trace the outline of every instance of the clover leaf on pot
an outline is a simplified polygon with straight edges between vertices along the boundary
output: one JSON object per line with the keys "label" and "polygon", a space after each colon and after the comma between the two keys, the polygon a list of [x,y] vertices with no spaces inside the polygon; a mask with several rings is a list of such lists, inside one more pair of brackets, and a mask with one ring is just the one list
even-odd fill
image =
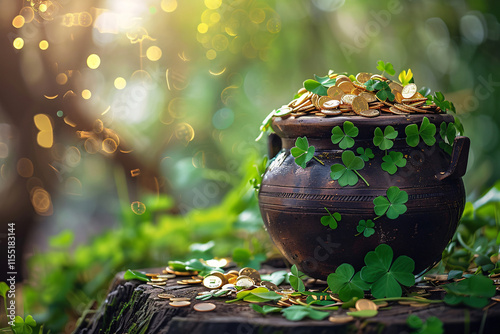
{"label": "clover leaf on pot", "polygon": [[381,159],[384,161],[381,165],[382,170],[383,170],[387,172],[392,175],[396,173],[398,167],[405,167],[407,162],[405,158],[403,158],[403,154],[404,153],[391,151],[388,155],[386,155]]}
{"label": "clover leaf on pot", "polygon": [[329,274],[327,280],[330,290],[334,293],[338,294],[340,299],[345,302],[350,301],[353,297],[362,298],[364,297],[364,290],[369,290],[369,284],[360,279],[360,272],[356,273],[354,269],[351,264],[344,263],[339,266],[334,273]]}
{"label": "clover leaf on pot", "polygon": [[340,213],[336,212],[335,212],[332,214],[325,206],[325,210],[329,213],[328,214],[327,216],[322,216],[321,219],[321,224],[325,226],[329,226],[332,229],[336,229],[338,225],[338,223],[341,219],[341,217]]}
{"label": "clover leaf on pot", "polygon": [[315,94],[322,96],[326,96],[328,88],[336,84],[336,78],[332,79],[328,76],[323,77],[319,77],[315,74],[314,76],[316,80],[310,79],[304,81],[303,85],[306,90]]}
{"label": "clover leaf on pot", "polygon": [[364,168],[365,164],[362,158],[355,155],[352,151],[347,150],[343,152],[341,157],[343,164],[335,164],[331,166],[331,171],[330,175],[333,180],[338,180],[340,186],[343,187],[347,185],[353,186],[357,184],[359,180],[358,176],[369,186],[368,182],[356,171]]}
{"label": "clover leaf on pot", "polygon": [[380,298],[401,297],[402,293],[401,285],[407,286],[411,286],[415,284],[415,279],[413,273],[415,266],[414,261],[409,257],[404,255],[400,256],[393,262],[393,251],[391,247],[385,244],[381,244],[373,251],[368,252],[364,259],[366,265],[361,270],[361,279],[368,283],[371,283],[371,289],[372,295],[376,298]]}
{"label": "clover leaf on pot", "polygon": [[365,148],[359,147],[358,147],[356,151],[362,159],[366,162],[375,157],[374,156],[373,151],[369,148],[363,149]]}
{"label": "clover leaf on pot", "polygon": [[374,132],[374,137],[373,141],[374,145],[379,147],[382,150],[387,150],[393,147],[394,143],[393,140],[397,137],[398,133],[392,126],[388,126],[384,129],[383,133],[381,128],[377,127]]}
{"label": "clover leaf on pot", "polygon": [[442,141],[439,142],[439,147],[445,151],[447,153],[451,155],[452,151],[452,146],[455,138],[457,134],[457,130],[454,123],[449,122],[451,123],[442,122],[440,125],[440,129],[439,133],[442,140]]}
{"label": "clover leaf on pot", "polygon": [[333,144],[339,144],[339,147],[343,149],[351,148],[355,143],[354,138],[359,134],[359,130],[353,123],[349,121],[345,121],[343,124],[343,129],[340,128],[340,126],[337,126],[332,129],[332,133],[331,140]]}
{"label": "clover leaf on pot", "polygon": [[395,219],[399,217],[399,215],[403,214],[408,210],[405,204],[408,200],[408,194],[404,191],[395,186],[391,186],[386,192],[387,197],[381,196],[376,197],[373,201],[375,214],[379,217],[383,216],[385,214],[390,219]]}
{"label": "clover leaf on pot", "polygon": [[295,159],[296,164],[303,168],[306,168],[306,164],[313,158],[322,164],[324,163],[315,157],[314,158],[315,148],[314,146],[310,146],[306,137],[298,137],[295,143],[295,147],[291,148],[290,152]]}
{"label": "clover leaf on pot", "polygon": [[412,147],[416,147],[420,141],[420,137],[424,141],[426,145],[431,146],[436,142],[435,136],[436,132],[436,126],[430,122],[428,118],[424,117],[419,128],[417,124],[412,124],[408,125],[405,129],[406,136],[406,141],[408,145]]}

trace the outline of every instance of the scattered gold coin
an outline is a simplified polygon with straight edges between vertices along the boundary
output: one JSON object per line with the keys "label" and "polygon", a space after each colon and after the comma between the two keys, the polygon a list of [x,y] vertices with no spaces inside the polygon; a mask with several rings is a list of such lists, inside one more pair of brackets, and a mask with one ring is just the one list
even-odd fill
{"label": "scattered gold coin", "polygon": [[413,83],[407,84],[409,85],[404,86],[401,93],[402,93],[403,98],[408,99],[413,97],[417,91],[417,86]]}
{"label": "scattered gold coin", "polygon": [[175,307],[182,307],[189,306],[191,303],[188,301],[172,301],[174,302],[170,302],[169,305]]}
{"label": "scattered gold coin", "polygon": [[193,309],[199,312],[208,312],[214,310],[216,307],[216,305],[212,303],[198,303],[193,306]]}
{"label": "scattered gold coin", "polygon": [[158,297],[162,299],[170,299],[175,297],[175,296],[171,294],[161,293],[157,295],[159,296]]}
{"label": "scattered gold coin", "polygon": [[355,306],[356,310],[360,311],[363,310],[377,310],[378,307],[377,306],[373,301],[366,299],[359,299],[358,301],[357,299]]}
{"label": "scattered gold coin", "polygon": [[174,302],[177,301],[189,301],[190,299],[191,298],[179,297],[171,297],[170,300]]}
{"label": "scattered gold coin", "polygon": [[358,96],[356,96],[352,101],[352,108],[355,113],[359,115],[361,111],[367,111],[369,110],[369,106],[367,101],[362,97]]}
{"label": "scattered gold coin", "polygon": [[338,323],[340,324],[349,322],[354,320],[354,317],[346,315],[340,315],[338,316],[331,316],[329,317],[329,321],[333,323]]}
{"label": "scattered gold coin", "polygon": [[199,284],[203,282],[201,279],[184,279],[186,280],[182,280],[182,282],[189,284]]}
{"label": "scattered gold coin", "polygon": [[162,286],[166,285],[166,282],[147,282],[148,285],[153,285]]}

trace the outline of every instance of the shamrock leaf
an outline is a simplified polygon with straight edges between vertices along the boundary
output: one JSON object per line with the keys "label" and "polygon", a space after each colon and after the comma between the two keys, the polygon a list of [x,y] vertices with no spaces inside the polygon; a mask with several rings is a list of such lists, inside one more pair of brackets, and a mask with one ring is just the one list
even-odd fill
{"label": "shamrock leaf", "polygon": [[395,219],[406,212],[407,208],[405,204],[408,200],[408,194],[404,191],[395,186],[392,186],[386,191],[387,197],[381,196],[376,197],[373,201],[375,214],[379,217],[385,214],[390,219]]}
{"label": "shamrock leaf", "polygon": [[125,272],[124,277],[125,280],[130,280],[135,279],[146,282],[148,282],[150,281],[149,277],[142,273],[138,271],[133,271],[129,269]]}
{"label": "shamrock leaf", "polygon": [[327,280],[330,290],[334,293],[338,294],[340,299],[345,302],[349,301],[354,297],[363,298],[364,294],[363,290],[369,290],[369,285],[364,282],[360,277],[360,273],[359,272],[355,274],[355,270],[350,264],[344,263],[339,266],[334,273],[329,274]]}
{"label": "shamrock leaf", "polygon": [[323,77],[320,77],[316,75],[314,75],[315,79],[322,85],[326,87],[330,87],[335,85],[336,83],[336,78],[331,79],[328,75]]}
{"label": "shamrock leaf", "polygon": [[378,80],[371,79],[364,83],[367,90],[372,91],[378,90],[377,91],[376,95],[380,100],[384,101],[388,98],[392,102],[395,98],[394,94],[393,94],[391,89],[387,82]]}
{"label": "shamrock leaf", "polygon": [[358,147],[356,151],[362,159],[366,162],[375,157],[371,149],[370,148],[364,149],[362,147]]}
{"label": "shamrock leaf", "polygon": [[414,261],[406,255],[399,256],[392,264],[393,256],[393,252],[391,247],[385,244],[381,244],[373,251],[368,252],[364,259],[366,265],[361,270],[361,279],[369,283],[372,283],[371,288],[372,295],[376,298],[380,298],[401,297],[402,293],[401,285],[407,286],[411,286],[415,284],[415,279],[413,274],[414,266]]}
{"label": "shamrock leaf", "polygon": [[278,286],[283,283],[283,282],[288,275],[288,272],[284,270],[279,270],[281,271],[277,271],[270,274],[265,275],[261,275],[261,279],[264,281],[268,281],[273,283]]}
{"label": "shamrock leaf", "polygon": [[404,69],[399,75],[399,80],[403,86],[405,86],[410,83],[412,82],[413,76],[411,69],[410,70],[409,68],[407,73]]}
{"label": "shamrock leaf", "polygon": [[306,164],[314,157],[315,150],[314,146],[309,146],[307,138],[305,137],[298,137],[295,143],[296,146],[291,149],[291,153],[295,160],[296,164],[303,168],[306,168]]}
{"label": "shamrock leaf", "polygon": [[336,229],[338,225],[338,221],[342,220],[341,219],[341,215],[337,212],[331,214],[329,210],[325,207],[325,209],[328,213],[328,216],[322,216],[321,219],[321,224],[325,226],[329,226],[332,229]]}
{"label": "shamrock leaf", "polygon": [[384,129],[383,133],[380,127],[377,127],[374,132],[374,137],[373,141],[374,145],[379,147],[382,150],[386,150],[390,149],[394,145],[393,140],[397,137],[398,133],[392,126],[388,126]]}
{"label": "shamrock leaf", "polygon": [[396,173],[397,169],[397,167],[405,167],[407,162],[405,158],[403,158],[403,154],[404,153],[391,151],[388,155],[385,156],[381,159],[384,161],[381,165],[382,169],[392,175]]}
{"label": "shamrock leaf", "polygon": [[481,308],[487,305],[490,298],[494,296],[496,292],[493,282],[490,278],[480,275],[475,275],[460,281],[441,286],[447,293],[444,299],[445,302],[450,305],[457,305],[462,303],[468,306],[476,308]]}
{"label": "shamrock leaf", "polygon": [[355,142],[353,138],[357,136],[359,132],[359,130],[353,123],[349,121],[345,121],[343,124],[343,131],[338,125],[332,129],[332,133],[331,140],[333,144],[339,144],[339,147],[343,149],[351,148]]}
{"label": "shamrock leaf", "polygon": [[440,126],[440,137],[444,140],[440,142],[439,145],[445,152],[451,155],[452,151],[452,146],[455,138],[457,134],[457,130],[454,123],[450,123],[442,122]]}
{"label": "shamrock leaf", "polygon": [[33,328],[36,327],[36,322],[31,315],[28,315],[24,321],[22,317],[18,316],[15,317],[14,322],[12,329],[15,334],[30,334],[33,332]]}
{"label": "shamrock leaf", "polygon": [[374,228],[373,228],[375,224],[374,223],[372,220],[361,220],[358,222],[357,231],[359,232],[357,235],[361,234],[362,232],[365,237],[368,237],[374,234],[375,232]]}
{"label": "shamrock leaf", "polygon": [[303,282],[301,278],[305,275],[297,269],[296,265],[292,265],[290,272],[289,280],[290,284],[294,290],[301,292],[305,291],[305,287]]}
{"label": "shamrock leaf", "polygon": [[406,139],[407,144],[412,147],[416,147],[420,141],[420,137],[424,141],[426,145],[431,146],[435,143],[436,126],[430,122],[428,118],[424,117],[420,126],[420,130],[417,125],[418,124],[413,124],[409,125],[405,128],[405,132],[407,136]]}
{"label": "shamrock leaf", "polygon": [[303,84],[305,89],[308,91],[321,96],[326,96],[327,94],[327,90],[328,88],[317,81],[315,80],[309,79],[303,82]]}
{"label": "shamrock leaf", "polygon": [[433,316],[429,317],[425,322],[416,315],[413,314],[408,316],[407,321],[408,326],[417,331],[411,332],[414,334],[440,334],[444,333],[443,324],[437,317]]}
{"label": "shamrock leaf", "polygon": [[255,311],[264,315],[271,313],[276,313],[281,311],[282,309],[279,307],[274,307],[269,305],[265,305],[261,306],[257,304],[251,304],[250,307]]}
{"label": "shamrock leaf", "polygon": [[281,311],[286,319],[292,321],[299,321],[307,317],[316,320],[322,320],[329,316],[329,312],[315,310],[308,306],[298,305],[293,305],[286,308]]}
{"label": "shamrock leaf", "polygon": [[377,62],[378,66],[376,68],[381,71],[382,71],[382,76],[386,71],[391,76],[395,74],[395,71],[393,65],[389,62],[385,63],[384,61],[380,60]]}
{"label": "shamrock leaf", "polygon": [[[265,261],[266,257],[264,254],[252,254],[249,249],[243,248],[234,248],[232,256],[233,261],[237,263],[241,267],[250,267],[256,269],[260,269],[261,263]],[[218,270],[220,268],[215,268],[207,266],[200,269],[194,269],[196,270],[200,270],[200,275],[207,274],[214,270]]]}
{"label": "shamrock leaf", "polygon": [[445,99],[444,95],[440,92],[435,92],[435,93],[434,97],[430,95],[427,96],[428,99],[427,104],[431,104],[433,103],[438,107],[444,112],[448,110],[453,111],[451,112],[456,113],[456,111],[455,107],[452,102],[445,100]]}
{"label": "shamrock leaf", "polygon": [[340,186],[343,187],[347,185],[353,186],[356,185],[359,180],[358,176],[362,178],[365,183],[369,186],[368,182],[356,171],[364,168],[365,164],[362,158],[356,156],[352,151],[347,150],[342,153],[342,161],[344,165],[340,164],[336,164],[331,166],[331,171],[330,175],[333,180],[338,180]]}

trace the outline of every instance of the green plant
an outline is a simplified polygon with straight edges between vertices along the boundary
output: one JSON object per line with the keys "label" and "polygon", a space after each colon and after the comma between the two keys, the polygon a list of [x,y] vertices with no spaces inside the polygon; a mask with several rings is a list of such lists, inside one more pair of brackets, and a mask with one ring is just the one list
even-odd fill
{"label": "green plant", "polygon": [[396,173],[398,167],[403,168],[401,167],[405,167],[407,162],[405,158],[403,158],[403,154],[404,153],[391,151],[388,155],[386,155],[381,159],[384,161],[381,165],[382,170],[383,170],[392,175]]}
{"label": "green plant", "polygon": [[443,286],[443,288],[447,293],[444,300],[447,304],[452,305],[464,304],[471,307],[478,308],[485,307],[488,303],[490,298],[494,296],[496,292],[495,286],[490,278],[480,275],[474,275],[461,281],[450,283]]}
{"label": "green plant", "polygon": [[456,112],[455,107],[452,102],[445,100],[445,99],[444,95],[440,92],[435,92],[434,96],[431,95],[425,96],[429,99],[425,102],[429,105],[433,103],[437,106],[444,112],[451,111],[454,113]]}
{"label": "green plant", "polygon": [[332,79],[328,76],[322,77],[314,76],[316,80],[309,79],[305,81],[303,85],[306,90],[315,94],[322,96],[326,96],[328,88],[335,85],[336,81],[336,79]]}
{"label": "green plant", "polygon": [[135,271],[129,269],[125,272],[124,277],[125,280],[130,280],[134,279],[146,282],[150,282],[150,278],[141,272]]}
{"label": "green plant", "polygon": [[276,313],[281,312],[282,309],[279,307],[274,307],[269,305],[265,305],[261,306],[257,304],[251,304],[250,307],[255,311],[264,315],[266,315],[270,313]]}
{"label": "green plant", "polygon": [[336,229],[338,225],[338,223],[341,219],[341,215],[337,212],[334,212],[332,215],[329,210],[325,207],[325,209],[328,213],[328,215],[326,216],[322,216],[321,219],[321,224],[325,226],[329,226],[332,229]]}
{"label": "green plant", "polygon": [[290,284],[294,290],[301,292],[305,291],[305,287],[303,282],[302,279],[305,275],[297,269],[296,265],[292,265],[291,269],[290,270],[289,280]]}
{"label": "green plant", "polygon": [[393,187],[388,188],[386,192],[387,197],[381,196],[376,197],[373,201],[374,205],[374,211],[378,218],[385,214],[389,219],[395,219],[399,217],[399,215],[403,214],[408,210],[405,204],[408,200],[408,194],[404,191],[395,186],[391,186]]}
{"label": "green plant", "polygon": [[390,101],[394,101],[395,97],[395,95],[393,94],[389,85],[387,82],[373,79],[371,79],[364,83],[364,84],[367,90],[372,91],[377,91],[376,96],[382,101],[389,99]]}
{"label": "green plant", "polygon": [[419,128],[417,124],[410,124],[405,128],[405,132],[407,136],[406,139],[407,144],[412,147],[416,147],[420,141],[420,137],[424,141],[426,145],[431,146],[436,142],[435,136],[436,132],[436,126],[430,122],[428,118],[424,117]]}
{"label": "green plant", "polygon": [[382,131],[380,127],[377,127],[374,132],[373,144],[378,147],[382,150],[387,150],[393,147],[394,143],[393,140],[397,137],[398,133],[392,126],[386,126],[383,132]]}
{"label": "green plant", "polygon": [[315,158],[319,163],[323,164],[318,158],[314,157],[315,147],[309,145],[307,138],[305,137],[298,137],[295,143],[295,147],[291,148],[290,152],[295,159],[296,164],[303,168],[306,168],[306,164],[313,158]]}
{"label": "green plant", "polygon": [[440,125],[440,136],[442,140],[439,143],[440,148],[444,150],[447,153],[451,155],[452,151],[452,146],[455,138],[457,134],[457,130],[454,123],[450,123],[442,122]]}
{"label": "green plant", "polygon": [[364,260],[366,265],[361,270],[361,279],[371,284],[371,293],[375,298],[394,297],[400,297],[402,293],[401,285],[407,286],[411,286],[415,284],[415,279],[413,273],[415,265],[413,260],[407,256],[401,255],[393,262],[393,252],[391,247],[385,244],[381,244],[373,251],[367,253]]}
{"label": "green plant", "polygon": [[424,321],[415,315],[412,314],[408,316],[406,323],[409,327],[414,330],[411,334],[440,334],[444,333],[443,324],[440,319],[434,316],[429,317]]}
{"label": "green plant", "polygon": [[413,82],[413,74],[411,70],[412,69],[408,69],[408,73],[404,70],[401,71],[398,77],[399,80],[403,86],[405,86],[410,83]]}
{"label": "green plant", "polygon": [[353,138],[359,134],[359,130],[353,123],[349,121],[345,121],[343,124],[343,129],[340,128],[340,126],[336,126],[332,129],[332,133],[331,140],[333,144],[339,144],[340,149],[345,149],[350,148],[354,146],[355,142]]}
{"label": "green plant", "polygon": [[236,299],[226,301],[226,303],[231,303],[242,300],[248,302],[252,303],[256,303],[274,301],[280,300],[283,297],[275,292],[271,291],[264,287],[259,287],[249,290],[244,290],[237,293]]}
{"label": "green plant", "polygon": [[355,235],[359,235],[362,233],[365,237],[369,237],[375,233],[375,229],[373,228],[375,224],[374,223],[372,220],[368,219],[369,220],[359,220],[357,228],[358,234]]}
{"label": "green plant", "polygon": [[[252,254],[249,249],[243,248],[236,248],[233,252],[232,257],[233,261],[237,263],[241,267],[249,267],[257,269],[261,268],[260,267],[260,263],[262,263],[266,258],[265,254]],[[213,271],[216,268],[212,268]]]}
{"label": "green plant", "polygon": [[335,164],[331,166],[331,171],[330,175],[333,180],[338,180],[339,185],[343,187],[347,185],[352,186],[356,185],[359,180],[358,176],[369,186],[368,182],[361,176],[358,171],[364,168],[365,164],[362,158],[358,157],[350,150],[347,150],[343,152],[341,157],[343,164]]}
{"label": "green plant", "polygon": [[393,67],[392,63],[388,62],[385,62],[381,60],[380,59],[377,63],[377,67],[376,68],[381,71],[382,71],[381,75],[383,75],[386,71],[389,75],[393,76],[395,73],[394,67]]}
{"label": "green plant", "polygon": [[338,294],[340,299],[345,302],[350,300],[355,297],[360,298],[364,298],[364,290],[369,290],[369,285],[361,279],[360,272],[356,273],[353,267],[349,264],[344,263],[339,266],[334,273],[329,274],[327,278],[327,282],[329,287],[332,292]]}
{"label": "green plant", "polygon": [[373,151],[369,148],[363,149],[365,148],[359,147],[358,147],[356,151],[362,159],[366,162],[370,161],[369,160],[374,158],[374,156]]}
{"label": "green plant", "polygon": [[329,316],[329,312],[322,311],[314,309],[312,306],[306,305],[292,305],[292,306],[285,308],[281,311],[283,315],[287,320],[294,321],[299,321],[307,317],[308,317],[314,320],[322,320]]}

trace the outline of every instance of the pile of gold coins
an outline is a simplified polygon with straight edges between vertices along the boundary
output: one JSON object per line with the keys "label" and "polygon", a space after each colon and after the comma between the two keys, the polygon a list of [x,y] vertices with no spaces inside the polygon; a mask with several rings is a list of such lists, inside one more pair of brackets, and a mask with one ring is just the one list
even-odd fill
{"label": "pile of gold coins", "polygon": [[[292,116],[297,117],[309,115],[313,115],[322,117],[342,115],[349,116],[357,115],[367,117],[375,117],[384,113],[402,115],[407,115],[413,113],[440,113],[441,109],[433,103],[427,104],[427,98],[418,92],[417,86],[412,82],[404,86],[383,76],[379,75],[362,72],[357,74],[353,82],[348,76],[340,74],[330,74],[329,77],[336,80],[335,85],[328,88],[326,96],[321,96],[313,93],[302,87],[298,92],[299,96],[288,104],[283,106],[275,112],[275,116],[284,117]],[[378,97],[375,92],[368,91],[364,83],[371,79],[386,82],[395,98],[392,102],[389,99],[383,100]]]}
{"label": "pile of gold coins", "polygon": [[234,286],[234,287],[247,288],[262,286],[274,291],[278,290],[278,287],[274,284],[270,282],[262,280],[260,273],[256,269],[245,267],[239,271],[231,270],[226,273],[225,274],[217,271],[212,272],[203,279],[203,285],[210,289],[220,289],[228,284]]}

